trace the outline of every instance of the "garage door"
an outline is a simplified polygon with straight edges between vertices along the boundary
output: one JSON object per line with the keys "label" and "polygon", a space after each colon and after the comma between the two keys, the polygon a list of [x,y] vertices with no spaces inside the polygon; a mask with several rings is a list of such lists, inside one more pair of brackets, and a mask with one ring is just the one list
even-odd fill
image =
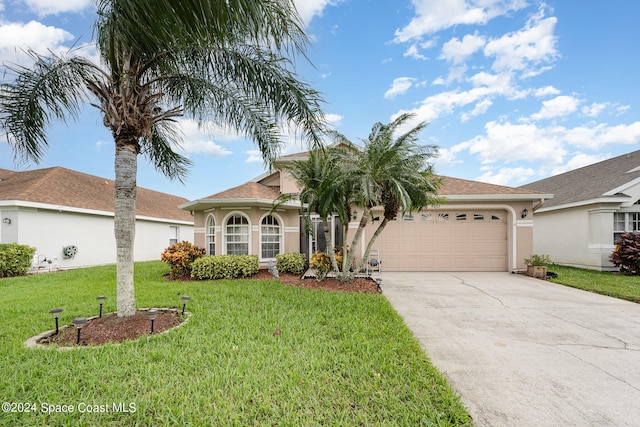
{"label": "garage door", "polygon": [[375,249],[379,250],[383,270],[388,271],[508,271],[507,242],[507,211],[451,211],[421,212],[400,217],[389,223],[376,242]]}

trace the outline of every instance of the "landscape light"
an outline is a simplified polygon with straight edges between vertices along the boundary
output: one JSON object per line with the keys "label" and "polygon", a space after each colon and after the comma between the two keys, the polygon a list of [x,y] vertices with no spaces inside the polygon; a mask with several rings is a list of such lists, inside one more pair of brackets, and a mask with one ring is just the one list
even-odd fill
{"label": "landscape light", "polygon": [[376,277],[375,282],[377,286],[377,290],[378,292],[382,292],[381,285],[382,280],[381,278],[377,278]]}
{"label": "landscape light", "polygon": [[190,301],[190,297],[185,295],[186,296],[182,296],[181,299],[183,304],[182,311],[182,315],[184,315],[186,304]]}
{"label": "landscape light", "polygon": [[151,322],[151,334],[155,333],[154,332],[154,321],[156,317],[158,314],[158,310],[156,309],[151,309],[147,311],[147,316],[150,318]]}
{"label": "landscape light", "polygon": [[97,296],[96,298],[98,301],[100,305],[100,312],[99,316],[100,318],[102,317],[103,303],[106,298],[106,296]]}
{"label": "landscape light", "polygon": [[56,336],[59,332],[59,327],[58,329],[59,323],[59,316],[62,311],[63,313],[63,309],[61,308],[56,308],[52,309],[48,312],[54,317],[56,327],[55,332]]}
{"label": "landscape light", "polygon": [[83,317],[78,317],[73,320],[72,323],[76,326],[77,330],[77,340],[76,344],[80,344],[80,338],[81,330],[85,325],[87,323],[87,319]]}

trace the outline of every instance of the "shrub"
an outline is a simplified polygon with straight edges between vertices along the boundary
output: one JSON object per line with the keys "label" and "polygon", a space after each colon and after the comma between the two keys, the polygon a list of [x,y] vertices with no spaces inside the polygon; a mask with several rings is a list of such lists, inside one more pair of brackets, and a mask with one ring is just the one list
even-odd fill
{"label": "shrub", "polygon": [[310,262],[310,266],[316,270],[316,278],[319,280],[326,278],[327,274],[331,269],[331,262],[330,257],[325,253],[321,252],[317,252],[312,255]]}
{"label": "shrub", "polygon": [[31,266],[33,257],[34,257],[36,251],[35,247],[13,243],[7,244],[0,244],[0,277],[9,277],[25,275]]}
{"label": "shrub", "polygon": [[191,244],[190,242],[184,241],[169,246],[161,255],[161,260],[169,264],[171,268],[170,273],[171,277],[176,278],[191,275],[191,266],[194,261],[202,256],[206,253],[205,249]]}
{"label": "shrub", "polygon": [[619,267],[621,272],[628,275],[640,275],[640,232],[626,232],[621,234],[614,250],[609,259],[615,266]]}
{"label": "shrub", "polygon": [[524,261],[527,266],[540,266],[551,263],[551,260],[549,255],[545,254],[532,254],[529,258],[525,258]]}
{"label": "shrub", "polygon": [[257,255],[211,255],[201,257],[192,263],[191,277],[199,280],[228,279],[247,277],[257,273],[259,270],[259,260]]}
{"label": "shrub", "polygon": [[280,254],[276,255],[276,264],[278,271],[284,273],[299,274],[303,274],[304,267],[306,260],[305,255],[301,253],[288,253],[284,254]]}

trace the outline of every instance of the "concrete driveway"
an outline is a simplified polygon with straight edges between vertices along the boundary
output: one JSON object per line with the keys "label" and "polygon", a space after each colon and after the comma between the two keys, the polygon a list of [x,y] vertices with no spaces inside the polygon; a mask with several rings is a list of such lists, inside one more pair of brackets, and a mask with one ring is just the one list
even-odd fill
{"label": "concrete driveway", "polygon": [[445,374],[467,408],[478,426],[640,426],[640,305],[582,291],[523,276],[506,273],[397,273],[383,272],[382,292],[403,318],[437,368]]}

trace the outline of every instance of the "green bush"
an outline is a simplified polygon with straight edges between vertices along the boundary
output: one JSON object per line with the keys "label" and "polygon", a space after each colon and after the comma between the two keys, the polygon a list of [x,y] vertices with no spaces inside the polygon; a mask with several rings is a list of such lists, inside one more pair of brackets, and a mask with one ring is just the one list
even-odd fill
{"label": "green bush", "polygon": [[194,261],[191,265],[191,277],[200,280],[225,279],[229,279],[247,277],[257,273],[259,270],[259,258],[255,255],[212,255],[202,257]]}
{"label": "green bush", "polygon": [[9,277],[25,275],[31,266],[34,255],[36,251],[35,247],[13,243],[7,244],[0,244],[0,277]]}
{"label": "green bush", "polygon": [[191,264],[197,259],[206,253],[205,249],[191,244],[190,242],[184,241],[173,244],[164,250],[166,251],[161,254],[161,260],[169,264],[171,268],[170,273],[171,277],[176,278],[191,275]]}
{"label": "green bush", "polygon": [[614,250],[609,259],[615,266],[619,267],[621,272],[628,275],[640,275],[640,232],[626,232],[621,234]]}
{"label": "green bush", "polygon": [[278,271],[282,273],[301,274],[303,273],[303,271],[306,259],[305,255],[301,253],[288,253],[284,254],[276,254],[276,264]]}

